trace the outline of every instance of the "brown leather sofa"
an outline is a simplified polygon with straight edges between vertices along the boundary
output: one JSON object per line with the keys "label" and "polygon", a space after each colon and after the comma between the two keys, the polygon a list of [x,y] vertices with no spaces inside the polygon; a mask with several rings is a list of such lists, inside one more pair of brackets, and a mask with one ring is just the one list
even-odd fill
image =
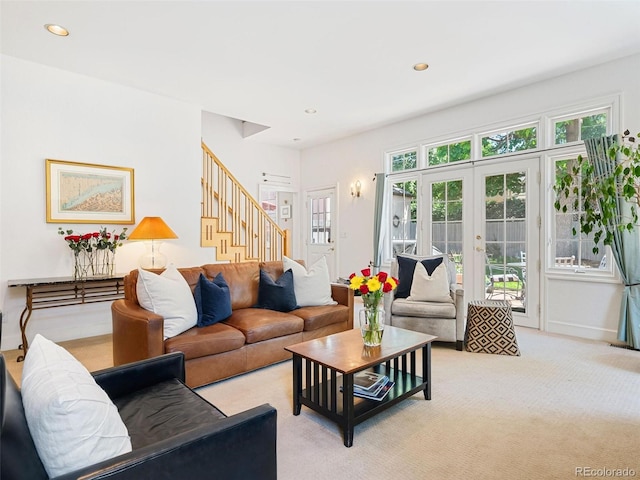
{"label": "brown leather sofa", "polygon": [[292,356],[283,348],[293,344],[353,328],[353,292],[347,285],[331,284],[332,296],[338,305],[304,307],[286,313],[252,307],[258,302],[259,277],[261,268],[277,280],[283,273],[283,262],[259,262],[209,264],[198,267],[178,269],[185,278],[193,291],[201,273],[211,280],[220,272],[229,286],[233,315],[224,321],[205,327],[194,327],[174,337],[163,340],[163,318],[139,306],[136,292],[137,270],[131,271],[124,279],[125,298],[112,303],[113,345],[114,364],[119,365],[178,351],[185,353],[186,384],[192,388],[204,385],[288,359]]}

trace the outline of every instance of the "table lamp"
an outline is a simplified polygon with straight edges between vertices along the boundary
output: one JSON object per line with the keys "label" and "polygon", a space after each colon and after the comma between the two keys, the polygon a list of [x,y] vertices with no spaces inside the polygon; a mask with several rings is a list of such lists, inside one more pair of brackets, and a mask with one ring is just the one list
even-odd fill
{"label": "table lamp", "polygon": [[149,268],[156,269],[165,267],[167,262],[166,256],[160,252],[161,241],[168,239],[177,239],[178,237],[162,219],[161,217],[144,217],[138,225],[128,237],[128,240],[140,240],[145,241],[146,252],[139,260],[141,268]]}

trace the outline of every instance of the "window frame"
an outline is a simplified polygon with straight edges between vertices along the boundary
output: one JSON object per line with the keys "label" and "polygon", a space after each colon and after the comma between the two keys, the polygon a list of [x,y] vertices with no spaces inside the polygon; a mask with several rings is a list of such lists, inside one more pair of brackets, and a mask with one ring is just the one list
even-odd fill
{"label": "window frame", "polygon": [[[535,152],[541,149],[541,144],[544,139],[542,138],[541,131],[542,122],[540,118],[531,121],[515,124],[507,124],[501,127],[488,130],[481,131],[477,133],[477,149],[476,156],[477,160],[490,160],[521,154],[527,154]],[[483,139],[488,137],[492,134],[501,133],[505,133],[507,134],[524,129],[534,127],[536,130],[536,147],[528,149],[511,151],[504,153],[486,156],[483,155],[482,142]]]}
{"label": "window frame", "polygon": [[[388,174],[400,174],[406,172],[414,172],[422,168],[423,168],[422,163],[423,163],[422,159],[421,150],[417,144],[413,146],[386,152],[386,162],[385,169]],[[394,171],[393,168],[393,156],[403,155],[412,152],[416,152],[416,167]]]}
{"label": "window frame", "polygon": [[394,253],[392,233],[394,228],[393,223],[393,185],[397,183],[403,183],[416,180],[416,234],[415,245],[416,253],[420,252],[421,218],[421,183],[420,176],[416,169],[412,169],[406,171],[396,172],[392,175],[387,175],[385,189],[386,193],[385,198],[387,218],[382,220],[385,222],[387,230],[389,234],[385,236],[385,242],[383,260],[383,264],[390,264],[394,257]]}
{"label": "window frame", "polygon": [[[441,142],[425,143],[421,145],[422,155],[424,162],[424,168],[427,169],[435,168],[450,165],[457,165],[474,160],[474,140],[472,134],[451,139]],[[448,159],[446,163],[431,165],[429,163],[429,150],[440,147],[445,146],[449,147],[449,152],[451,146],[466,141],[470,142],[470,158],[457,161],[451,162],[448,154]]]}
{"label": "window frame", "polygon": [[607,119],[605,128],[607,133],[613,131],[612,127],[613,119],[613,104],[609,103],[608,105],[586,109],[563,115],[550,116],[549,118],[548,139],[549,137],[548,146],[552,148],[566,148],[577,145],[583,145],[584,140],[581,136],[581,127],[579,133],[580,138],[575,141],[563,143],[555,143],[556,131],[556,123],[563,121],[579,119],[581,121],[583,118],[603,113],[607,114]]}
{"label": "window frame", "polygon": [[556,162],[575,158],[579,155],[586,155],[586,150],[582,141],[569,147],[564,147],[559,151],[545,155],[545,161],[547,172],[548,197],[547,202],[547,248],[544,272],[554,278],[562,278],[599,279],[597,280],[608,279],[614,280],[616,276],[613,266],[614,262],[610,246],[600,245],[608,260],[605,268],[589,268],[577,266],[573,268],[561,267],[555,265],[557,239],[556,232],[556,217],[558,213],[555,208],[556,194],[554,188],[556,177]]}

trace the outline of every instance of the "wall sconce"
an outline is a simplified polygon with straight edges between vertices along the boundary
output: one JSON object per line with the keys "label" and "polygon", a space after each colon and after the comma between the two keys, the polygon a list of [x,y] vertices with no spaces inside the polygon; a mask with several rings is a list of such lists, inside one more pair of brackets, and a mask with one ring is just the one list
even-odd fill
{"label": "wall sconce", "polygon": [[166,256],[160,252],[161,241],[167,239],[177,239],[177,236],[160,217],[144,217],[140,223],[128,237],[128,240],[143,240],[148,251],[140,258],[140,266],[143,268],[164,268],[167,261]]}
{"label": "wall sconce", "polygon": [[361,195],[361,188],[362,186],[360,181],[358,180],[354,183],[356,184],[351,184],[351,195],[356,197],[360,197]]}

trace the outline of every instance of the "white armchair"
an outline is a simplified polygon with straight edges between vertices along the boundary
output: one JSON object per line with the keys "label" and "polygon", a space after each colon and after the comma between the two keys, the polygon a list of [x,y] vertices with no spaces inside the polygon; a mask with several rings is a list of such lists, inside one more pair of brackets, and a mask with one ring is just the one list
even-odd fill
{"label": "white armchair", "polygon": [[[454,342],[457,350],[462,351],[465,329],[464,304],[464,290],[456,284],[456,277],[455,264],[445,255],[422,257],[406,255],[402,255],[402,257],[419,261],[442,257],[448,274],[449,292],[451,300],[437,302],[431,301],[417,301],[406,298],[397,298],[398,290],[385,296],[384,308],[385,312],[385,323],[397,327],[437,336],[439,341]],[[407,273],[401,276],[398,260],[394,258],[391,265],[391,275],[399,279],[402,285],[403,279],[407,282]],[[411,282],[411,272],[409,272],[409,281]]]}

